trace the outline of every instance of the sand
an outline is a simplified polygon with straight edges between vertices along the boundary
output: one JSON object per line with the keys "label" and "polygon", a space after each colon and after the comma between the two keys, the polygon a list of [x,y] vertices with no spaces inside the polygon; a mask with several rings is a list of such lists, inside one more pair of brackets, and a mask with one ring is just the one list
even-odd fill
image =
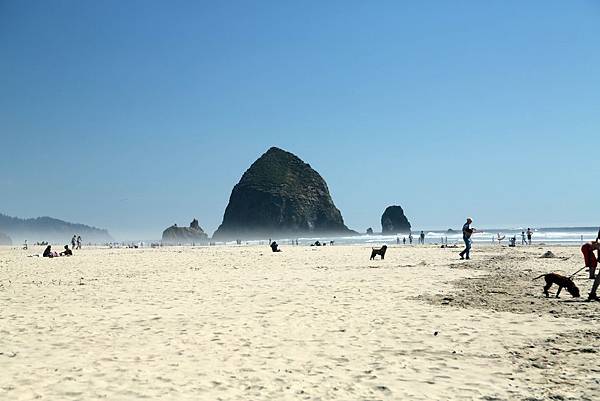
{"label": "sand", "polygon": [[[8,247],[0,249],[0,399],[85,400],[95,399],[228,400],[568,400],[597,399],[596,390],[600,390],[597,348],[600,303],[583,302],[591,284],[583,271],[576,281],[584,298],[574,301],[566,291],[557,299],[542,297],[543,280],[531,281],[532,277],[552,271],[572,273],[583,265],[578,247],[538,246],[513,248],[476,245],[471,261],[458,261],[457,250],[429,246],[391,246],[384,260],[369,261],[370,248],[363,246],[294,247],[282,245],[282,253],[273,253],[266,247],[248,246],[142,249],[83,249],[70,258],[28,258],[32,252]],[[556,258],[539,258],[547,250],[552,250]]]}

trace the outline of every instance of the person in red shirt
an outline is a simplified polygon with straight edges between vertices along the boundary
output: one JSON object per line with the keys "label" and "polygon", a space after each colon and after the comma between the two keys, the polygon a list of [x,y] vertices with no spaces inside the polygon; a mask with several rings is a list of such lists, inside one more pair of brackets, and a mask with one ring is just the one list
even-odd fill
{"label": "person in red shirt", "polygon": [[582,253],[584,258],[585,266],[589,268],[589,276],[590,280],[595,278],[595,271],[597,267],[598,263],[598,259],[594,253],[594,251],[600,250],[600,243],[596,240],[591,242],[585,243],[581,248]]}
{"label": "person in red shirt", "polygon": [[584,256],[585,266],[589,268],[589,275],[590,279],[595,279],[589,294],[588,300],[600,300],[596,294],[597,289],[600,284],[600,275],[595,276],[595,271],[598,263],[598,259],[594,252],[597,251],[600,255],[600,242],[596,241],[589,242],[585,244],[580,248]]}

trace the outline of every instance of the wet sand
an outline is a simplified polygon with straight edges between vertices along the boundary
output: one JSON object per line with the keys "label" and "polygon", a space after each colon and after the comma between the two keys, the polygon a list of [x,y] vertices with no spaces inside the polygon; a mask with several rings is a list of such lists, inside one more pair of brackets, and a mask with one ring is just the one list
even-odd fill
{"label": "wet sand", "polygon": [[[369,261],[370,248],[363,246],[294,247],[282,245],[282,253],[272,253],[268,247],[171,247],[156,249],[83,249],[70,258],[28,258],[32,252],[0,246],[0,399],[42,399],[49,400],[118,399],[297,400],[375,400],[384,399],[445,400],[500,400],[595,399],[599,383],[596,342],[599,334],[600,303],[583,302],[591,284],[583,271],[576,281],[584,298],[575,300],[564,290],[559,300],[542,296],[543,279],[531,281],[532,277],[552,271],[571,273],[583,266],[579,247],[539,246],[513,248],[476,245],[470,261],[458,261],[458,249],[442,249],[432,246],[391,246],[384,260]],[[557,258],[539,259],[549,249]]]}

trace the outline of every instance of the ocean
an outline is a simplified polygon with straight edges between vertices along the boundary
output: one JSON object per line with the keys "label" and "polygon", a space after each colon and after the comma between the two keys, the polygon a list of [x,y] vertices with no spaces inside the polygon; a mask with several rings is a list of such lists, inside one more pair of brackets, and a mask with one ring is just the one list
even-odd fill
{"label": "ocean", "polygon": [[[596,239],[598,232],[598,227],[550,227],[548,228],[533,228],[532,244],[576,245]],[[364,244],[381,245],[386,244],[391,245],[396,243],[397,238],[401,241],[406,237],[406,244],[409,244],[408,234],[388,235],[375,234],[371,235],[365,235],[356,236],[328,237],[324,236],[311,238],[298,238],[300,245],[312,244],[316,241],[328,243],[333,240],[335,244]],[[482,229],[478,232],[473,234],[472,239],[474,243],[498,243],[498,235],[502,238],[501,243],[508,244],[510,238],[515,236],[517,245],[521,244],[521,232],[528,228],[502,228],[500,229]],[[462,244],[462,232],[458,230],[451,231],[445,230],[423,230],[425,234],[425,244],[432,244]],[[417,244],[420,230],[413,231],[413,244]],[[275,239],[282,245],[291,243],[291,239]]]}

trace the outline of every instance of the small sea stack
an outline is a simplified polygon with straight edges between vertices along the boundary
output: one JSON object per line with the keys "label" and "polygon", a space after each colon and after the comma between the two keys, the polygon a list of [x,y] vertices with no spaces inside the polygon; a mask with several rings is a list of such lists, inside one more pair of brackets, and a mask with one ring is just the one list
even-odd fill
{"label": "small sea stack", "polygon": [[176,244],[200,244],[208,242],[208,236],[199,225],[198,219],[193,219],[189,227],[178,227],[176,224],[164,230],[162,236],[162,243],[171,245]]}

